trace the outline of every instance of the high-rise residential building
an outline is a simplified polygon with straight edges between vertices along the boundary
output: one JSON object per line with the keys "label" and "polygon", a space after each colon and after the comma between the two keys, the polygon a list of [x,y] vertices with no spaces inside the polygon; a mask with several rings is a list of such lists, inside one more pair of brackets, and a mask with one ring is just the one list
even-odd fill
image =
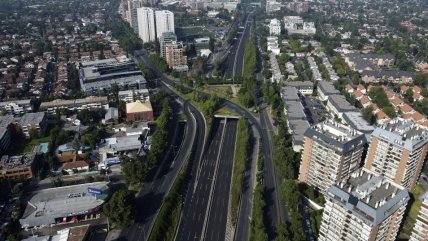
{"label": "high-rise residential building", "polygon": [[279,35],[281,32],[281,22],[277,19],[271,19],[270,22],[269,27],[269,31],[270,35]]}
{"label": "high-rise residential building", "polygon": [[175,32],[174,25],[174,15],[171,11],[165,10],[158,10],[155,12],[156,22],[156,30],[157,38],[159,39],[162,35],[162,33],[167,32]]}
{"label": "high-rise residential building", "polygon": [[366,140],[365,135],[349,127],[333,122],[324,122],[307,129],[304,135],[304,145],[299,174],[299,181],[306,183],[318,188],[322,193],[333,184],[337,184],[342,180],[348,178],[352,172],[358,169],[362,158],[362,154]]}
{"label": "high-rise residential building", "polygon": [[172,32],[163,32],[159,39],[160,47],[160,54],[162,58],[166,59],[166,53],[165,48],[167,44],[177,41],[177,36]]}
{"label": "high-rise residential building", "polygon": [[174,41],[174,42],[167,44],[166,43],[165,49],[166,61],[169,67],[170,68],[174,69],[176,68],[180,68],[184,66],[187,66],[187,56],[184,55],[185,51],[184,47],[182,42],[180,42]]}
{"label": "high-rise residential building", "polygon": [[424,193],[424,198],[417,218],[410,238],[409,241],[424,241],[427,239],[428,235],[428,192]]}
{"label": "high-rise residential building", "polygon": [[409,197],[407,189],[389,180],[366,169],[362,168],[354,172],[349,178],[345,179],[338,184],[335,184],[328,188],[325,195],[326,200],[321,223],[318,240],[323,241],[351,240],[354,241],[373,241],[377,240],[388,241],[394,241],[397,235],[406,207]]}
{"label": "high-rise residential building", "polygon": [[416,184],[420,174],[427,153],[428,145],[428,132],[426,128],[413,122],[413,121],[397,118],[375,129],[371,135],[371,141],[365,162],[365,167],[374,172],[384,176],[390,180],[411,190]]}
{"label": "high-rise residential building", "polygon": [[131,7],[130,10],[130,23],[131,27],[134,31],[134,32],[138,34],[139,30],[137,9],[142,7],[142,3],[141,2],[137,0],[134,0],[129,3]]}
{"label": "high-rise residential building", "polygon": [[154,12],[152,8],[143,7],[137,9],[138,29],[138,33],[140,37],[143,41],[145,43],[155,41],[156,39],[154,16]]}

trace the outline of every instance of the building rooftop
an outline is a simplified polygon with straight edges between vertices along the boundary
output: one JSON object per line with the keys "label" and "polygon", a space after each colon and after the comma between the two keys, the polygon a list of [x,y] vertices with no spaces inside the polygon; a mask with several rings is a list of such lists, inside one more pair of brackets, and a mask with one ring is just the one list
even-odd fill
{"label": "building rooftop", "polygon": [[0,102],[0,107],[4,107],[10,104],[25,105],[30,105],[31,101],[30,99],[25,99],[23,100],[14,100],[10,101]]}
{"label": "building rooftop", "polygon": [[374,225],[378,225],[379,224],[391,215],[399,208],[406,205],[409,199],[408,191],[404,188],[392,182],[381,176],[375,174],[366,169],[362,168],[352,173],[348,179],[344,180],[338,185],[333,185],[327,189],[326,196],[331,198],[332,201],[347,209],[351,213],[363,220]]}
{"label": "building rooftop", "polygon": [[4,116],[0,116],[0,138],[2,138],[7,131],[9,125],[13,122],[14,122],[14,118],[13,115],[8,115]]}
{"label": "building rooftop", "polygon": [[44,109],[56,107],[60,107],[77,106],[86,104],[97,103],[108,103],[108,98],[105,96],[91,96],[84,98],[80,99],[66,100],[58,99],[48,102],[42,102],[40,106],[40,109]]}
{"label": "building rooftop", "polygon": [[290,120],[289,123],[289,127],[292,133],[293,143],[293,145],[303,145],[304,143],[304,134],[307,129],[310,128],[309,122],[305,120]]}
{"label": "building rooftop", "polygon": [[[20,220],[22,227],[26,227],[43,226],[53,224],[57,222],[56,218],[60,218],[82,214],[89,213],[94,209],[99,207],[104,201],[107,196],[105,192],[108,190],[107,182],[96,182],[94,183],[90,183],[46,189],[36,191],[29,201],[23,216]],[[89,193],[88,188],[94,188],[102,191],[102,194],[97,194]]]}
{"label": "building rooftop", "polygon": [[119,136],[105,139],[104,142],[99,145],[99,149],[110,150],[114,152],[119,152],[137,150],[143,145],[139,139],[139,135],[128,135],[126,136]]}
{"label": "building rooftop", "polygon": [[396,118],[382,125],[375,129],[372,135],[385,140],[389,142],[404,148],[410,151],[412,151],[428,143],[428,132],[427,128],[414,122],[413,120],[407,120],[400,118]]}
{"label": "building rooftop", "polygon": [[345,112],[342,117],[348,125],[357,130],[364,133],[371,133],[373,132],[375,128],[367,123],[367,121],[365,120],[360,112]]}
{"label": "building rooftop", "polygon": [[327,121],[318,124],[309,129],[307,129],[304,135],[309,138],[317,140],[322,141],[327,145],[331,147],[341,153],[346,153],[366,143],[366,139],[364,135],[356,130],[341,124],[331,121]]}
{"label": "building rooftop", "polygon": [[355,112],[357,109],[349,103],[343,95],[331,95],[328,100],[336,109],[337,111],[342,112]]}
{"label": "building rooftop", "polygon": [[298,95],[298,90],[294,87],[290,86],[286,86],[286,87],[281,88],[281,92],[280,94],[283,100],[286,101],[294,100],[296,101],[300,101],[300,99]]}
{"label": "building rooftop", "polygon": [[333,84],[329,82],[325,81],[320,81],[318,85],[318,89],[323,92],[324,95],[334,95],[339,94],[341,93],[337,90],[335,88]]}
{"label": "building rooftop", "polygon": [[22,117],[18,118],[17,117],[17,121],[21,126],[25,126],[37,124],[41,123],[44,119],[45,117],[45,113],[43,112],[38,112],[34,113],[25,113]]}
{"label": "building rooftop", "polygon": [[134,113],[151,111],[153,110],[150,101],[142,102],[139,100],[137,100],[137,101],[129,103],[126,104],[126,112],[129,113]]}
{"label": "building rooftop", "polygon": [[3,172],[9,171],[16,170],[28,167],[30,167],[34,161],[35,157],[35,154],[26,154],[22,155],[16,156],[11,156],[5,155],[1,157],[0,162],[0,173],[5,173]]}
{"label": "building rooftop", "polygon": [[287,116],[288,120],[294,119],[298,119],[307,120],[306,114],[305,114],[303,105],[302,105],[300,101],[285,101],[284,105],[287,111]]}
{"label": "building rooftop", "polygon": [[294,87],[298,89],[304,89],[302,88],[308,89],[312,89],[314,85],[314,83],[310,81],[291,81],[286,83],[288,87],[289,86]]}

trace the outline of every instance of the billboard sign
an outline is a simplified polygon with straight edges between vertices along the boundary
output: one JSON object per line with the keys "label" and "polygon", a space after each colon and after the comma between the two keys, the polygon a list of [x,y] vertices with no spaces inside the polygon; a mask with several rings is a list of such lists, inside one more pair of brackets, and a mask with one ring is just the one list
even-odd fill
{"label": "billboard sign", "polygon": [[96,188],[88,187],[88,192],[93,194],[97,194],[98,195],[102,193],[102,191],[101,190]]}

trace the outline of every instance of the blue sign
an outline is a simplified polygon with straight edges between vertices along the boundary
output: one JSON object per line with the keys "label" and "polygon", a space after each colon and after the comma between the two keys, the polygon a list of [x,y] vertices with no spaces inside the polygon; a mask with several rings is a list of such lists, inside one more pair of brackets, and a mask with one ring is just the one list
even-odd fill
{"label": "blue sign", "polygon": [[88,192],[90,193],[97,194],[98,195],[102,193],[102,191],[100,189],[88,187]]}

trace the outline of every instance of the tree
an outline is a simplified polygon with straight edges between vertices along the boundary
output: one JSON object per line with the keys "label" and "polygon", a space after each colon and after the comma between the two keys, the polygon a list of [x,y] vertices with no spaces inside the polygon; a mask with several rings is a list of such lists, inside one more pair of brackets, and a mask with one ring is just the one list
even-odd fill
{"label": "tree", "polygon": [[127,225],[130,225],[134,223],[134,213],[135,199],[134,195],[125,189],[121,189],[113,194],[111,198],[103,207],[103,212],[108,218],[110,222],[119,227],[123,227]]}
{"label": "tree", "polygon": [[129,185],[135,185],[139,184],[143,181],[145,173],[143,165],[139,160],[133,160],[129,158],[125,157],[127,158],[122,158],[121,167],[122,165],[122,172],[124,179],[125,183]]}
{"label": "tree", "polygon": [[375,123],[376,119],[373,113],[373,107],[371,106],[369,106],[361,110],[364,119],[371,125]]}
{"label": "tree", "polygon": [[397,115],[397,114],[392,106],[387,106],[383,108],[382,107],[383,112],[391,118],[395,118]]}
{"label": "tree", "polygon": [[411,88],[409,88],[404,94],[403,96],[406,101],[411,104],[414,102],[413,96],[414,92],[413,94],[413,89]]}
{"label": "tree", "polygon": [[415,76],[414,83],[415,85],[424,86],[424,87],[428,85],[428,73],[420,73]]}

